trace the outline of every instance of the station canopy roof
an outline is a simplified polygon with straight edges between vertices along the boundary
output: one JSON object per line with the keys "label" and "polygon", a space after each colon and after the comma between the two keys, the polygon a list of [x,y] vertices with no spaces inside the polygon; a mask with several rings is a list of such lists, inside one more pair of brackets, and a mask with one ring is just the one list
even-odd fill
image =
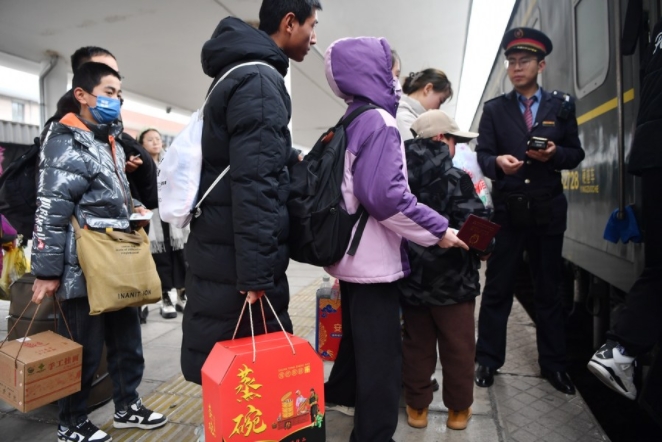
{"label": "station canopy roof", "polygon": [[[80,46],[93,45],[109,49],[117,58],[124,78],[123,89],[157,101],[187,115],[201,104],[211,80],[202,73],[200,62],[201,48],[222,18],[233,15],[248,21],[257,21],[261,0],[192,0],[167,2],[160,0],[59,0],[55,1],[25,0],[18,1],[0,0],[0,51],[36,63],[47,60],[49,51],[60,54],[67,63],[70,55]],[[318,44],[303,63],[292,63],[292,81],[294,142],[312,146],[322,131],[337,121],[344,111],[344,103],[333,95],[325,80],[322,54],[335,39],[351,36],[385,36],[401,56],[403,77],[410,72],[432,67],[445,70],[458,97],[459,86],[472,0],[322,0],[323,10],[320,14],[317,32]],[[454,115],[455,99],[441,108]]]}

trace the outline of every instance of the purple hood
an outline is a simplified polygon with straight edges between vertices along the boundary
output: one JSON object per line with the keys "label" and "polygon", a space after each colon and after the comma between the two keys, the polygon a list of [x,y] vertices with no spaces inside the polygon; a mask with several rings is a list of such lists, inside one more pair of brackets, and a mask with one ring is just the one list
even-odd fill
{"label": "purple hood", "polygon": [[385,39],[363,37],[339,40],[328,49],[325,58],[327,80],[336,94],[350,103],[347,112],[351,112],[368,101],[380,108],[365,111],[347,127],[347,141],[342,188],[344,206],[349,213],[356,213],[360,205],[370,214],[355,256],[346,255],[337,263],[326,268],[328,273],[343,281],[365,284],[393,282],[409,274],[407,239],[426,247],[435,245],[447,230],[447,221],[428,207],[418,203],[409,190],[404,149],[395,118],[398,101],[396,89],[397,82],[391,73],[391,50]]}
{"label": "purple hood", "polygon": [[362,97],[366,100],[384,109],[395,117],[398,103],[393,75],[391,69],[392,62],[391,49],[385,38],[362,37],[360,38],[349,38],[338,40],[331,45],[326,52],[325,57],[326,76],[328,82],[335,94],[349,103],[353,101],[354,97]]}

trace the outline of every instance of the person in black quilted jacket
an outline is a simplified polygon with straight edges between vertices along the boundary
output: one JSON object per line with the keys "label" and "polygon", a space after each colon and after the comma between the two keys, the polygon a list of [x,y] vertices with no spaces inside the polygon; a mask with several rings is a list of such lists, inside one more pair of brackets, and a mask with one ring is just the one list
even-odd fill
{"label": "person in black quilted jacket", "polygon": [[[210,192],[201,207],[201,215],[193,219],[185,252],[189,267],[186,284],[187,304],[184,313],[181,358],[182,373],[187,380],[200,384],[202,366],[216,342],[231,339],[246,299],[253,303],[264,295],[268,297],[286,331],[292,332],[292,324],[288,314],[289,288],[285,272],[289,262],[288,245],[289,225],[286,204],[289,192],[288,164],[298,160],[298,152],[294,151],[288,126],[291,116],[291,102],[284,79],[289,67],[289,58],[300,63],[316,42],[315,28],[321,4],[316,0],[265,0],[261,6],[259,30],[232,16],[221,20],[210,39],[203,45],[201,59],[204,73],[217,80],[232,68],[242,63],[259,61],[265,63],[242,66],[232,72],[212,91],[204,111],[202,142],[203,165],[199,192],[202,196],[222,171],[229,165],[231,170]],[[266,331],[261,320],[255,324],[255,334],[280,330],[280,325],[265,301]],[[238,337],[251,336],[249,315],[245,314],[238,330]],[[251,306],[254,318],[261,318],[260,302]]]}

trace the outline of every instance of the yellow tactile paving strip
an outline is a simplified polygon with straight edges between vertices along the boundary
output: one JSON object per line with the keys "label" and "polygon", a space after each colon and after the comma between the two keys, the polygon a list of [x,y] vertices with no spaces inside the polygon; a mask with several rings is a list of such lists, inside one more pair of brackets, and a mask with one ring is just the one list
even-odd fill
{"label": "yellow tactile paving strip", "polygon": [[293,325],[295,335],[299,336],[306,339],[315,328],[315,297],[316,291],[321,284],[323,278],[319,278],[290,298],[289,312]]}
{"label": "yellow tactile paving strip", "polygon": [[[111,435],[114,441],[119,442],[163,442],[167,441],[190,442],[196,441],[197,437],[194,433],[195,428],[202,423],[202,395],[200,386],[186,381],[179,375],[158,387],[154,392],[143,398],[145,405],[149,408],[168,416],[169,423],[162,428],[150,431],[135,429],[115,429],[112,425],[112,419],[100,428]],[[315,326],[315,293],[321,282],[319,278],[293,296],[291,296],[289,310],[294,329],[295,335],[305,338],[309,337]]]}

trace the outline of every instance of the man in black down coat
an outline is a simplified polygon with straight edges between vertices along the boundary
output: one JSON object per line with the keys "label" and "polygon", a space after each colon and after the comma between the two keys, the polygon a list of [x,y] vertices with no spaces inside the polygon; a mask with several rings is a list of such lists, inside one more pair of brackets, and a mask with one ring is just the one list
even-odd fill
{"label": "man in black down coat", "polygon": [[[184,315],[181,359],[182,371],[187,380],[201,384],[201,368],[216,342],[231,339],[247,296],[251,304],[264,295],[268,296],[286,331],[292,332],[292,325],[288,314],[289,288],[285,272],[289,262],[287,242],[289,226],[286,204],[289,191],[288,164],[296,160],[288,125],[291,115],[291,102],[284,80],[291,59],[300,62],[316,42],[317,11],[322,7],[318,0],[264,0],[260,12],[260,30],[232,17],[224,18],[201,50],[203,71],[217,82],[231,67],[256,60],[267,64],[243,66],[235,70],[214,89],[204,111],[202,142],[203,164],[199,194],[203,195],[220,173],[229,165],[230,171],[205,199],[200,216],[192,221],[190,235],[185,251],[190,267],[186,284],[188,300]],[[265,333],[259,303],[252,305],[256,335]],[[280,330],[279,324],[265,300],[264,304],[268,332]],[[237,337],[251,336],[250,322],[246,311],[239,327]]]}

